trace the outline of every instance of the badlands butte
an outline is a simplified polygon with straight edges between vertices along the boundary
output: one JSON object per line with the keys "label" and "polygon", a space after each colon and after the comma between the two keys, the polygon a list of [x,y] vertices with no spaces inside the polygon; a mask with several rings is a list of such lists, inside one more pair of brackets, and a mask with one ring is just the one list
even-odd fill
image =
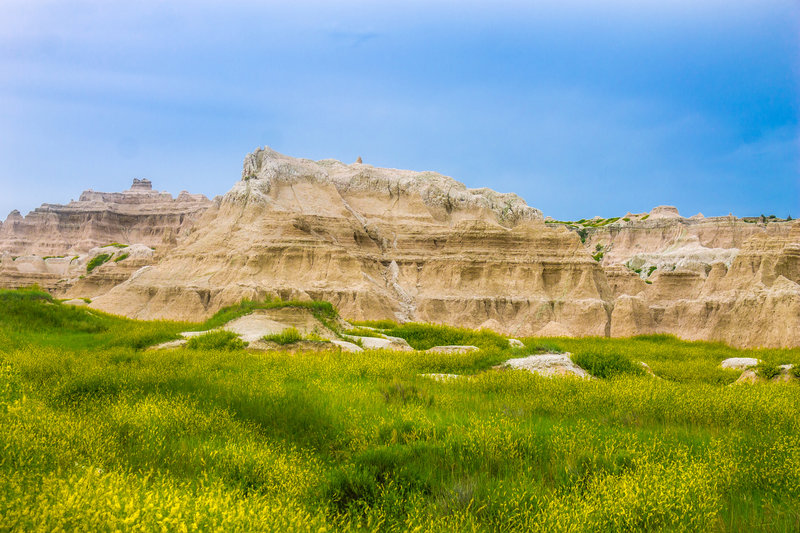
{"label": "badlands butte", "polygon": [[13,211],[0,226],[0,287],[12,288],[36,284],[63,298],[90,298],[90,307],[139,319],[161,318],[198,321],[242,299],[280,298],[331,301],[345,318],[429,322],[490,329],[515,336],[625,336],[666,333],[690,340],[717,340],[741,347],[800,347],[800,222],[773,218],[682,217],[675,208],[660,206],[647,213],[567,222],[549,219],[516,195],[468,187],[439,173],[377,168],[367,164],[291,158],[264,147],[246,156],[241,178],[226,195],[212,199],[183,192],[176,198],[153,190],[148,180],[135,180],[131,189],[120,193],[83,192],[78,201],[63,205],[45,204],[25,216]]}

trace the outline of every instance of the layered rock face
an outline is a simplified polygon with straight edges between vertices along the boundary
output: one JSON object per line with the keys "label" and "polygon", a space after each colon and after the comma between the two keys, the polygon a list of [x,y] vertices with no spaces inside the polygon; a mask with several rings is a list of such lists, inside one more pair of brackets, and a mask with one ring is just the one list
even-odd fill
{"label": "layered rock face", "polygon": [[88,190],[82,193],[77,202],[73,201],[65,205],[45,204],[23,217],[18,211],[13,211],[0,226],[0,252],[16,256],[60,256],[84,253],[93,248],[115,242],[144,244],[153,248],[173,244],[180,235],[192,226],[197,216],[210,206],[211,202],[205,196],[181,192],[177,198],[165,192],[152,191],[151,181],[135,179],[130,189],[119,193],[107,193]]}
{"label": "layered rock face", "polygon": [[541,213],[513,194],[500,194],[487,189],[468,189],[462,184],[441,174],[376,168],[363,164],[346,165],[333,160],[313,161],[289,158],[266,148],[246,157],[242,179],[198,222],[198,229],[155,266],[140,270],[130,279],[93,302],[99,308],[141,318],[200,319],[237,300],[275,295],[287,298],[330,300],[346,318],[359,319],[386,318],[450,323],[471,327],[485,326],[519,335],[532,335],[553,322],[576,334],[607,334],[612,296],[600,266],[586,253],[577,236],[564,229],[554,230],[545,226]]}
{"label": "layered rock face", "polygon": [[[84,191],[78,200],[65,205],[44,204],[24,217],[14,210],[0,226],[0,287],[17,287],[37,284],[56,293],[77,292],[81,296],[92,297],[127,279],[137,269],[156,260],[156,251],[175,245],[178,239],[190,231],[198,217],[213,203],[204,196],[183,192],[175,199],[169,193],[153,191],[151,181],[135,178],[130,189],[119,193]],[[88,270],[87,265],[97,255],[110,255],[113,260],[96,269]],[[113,243],[132,246],[106,246]]]}
{"label": "layered rock face", "polygon": [[[345,318],[409,320],[488,328],[517,336],[617,336],[668,333],[687,339],[720,340],[738,346],[800,346],[800,222],[722,217],[681,217],[674,207],[659,206],[649,213],[568,223],[543,220],[542,214],[515,195],[471,188],[438,173],[377,168],[358,162],[350,166],[334,160],[313,161],[288,157],[266,148],[246,156],[241,178],[226,195],[213,201],[183,193],[177,198],[152,191],[149,182],[138,181],[125,193],[87,193],[66,206],[44,206],[24,218],[13,215],[0,227],[0,250],[14,251],[0,256],[0,286],[19,286],[34,282],[67,296],[93,298],[92,307],[137,318],[204,319],[223,307],[247,298],[317,299],[333,302]],[[113,242],[142,244],[126,248],[98,247]],[[89,268],[98,256],[108,256],[100,266]]]}
{"label": "layered rock face", "polygon": [[675,208],[661,206],[648,214],[628,215],[608,224],[584,228],[587,249],[597,257],[602,252],[601,261],[615,297],[611,326],[612,336],[660,333],[671,333],[686,339],[721,340],[737,346],[800,346],[800,222],[762,219],[738,219],[732,216],[707,218],[699,215],[689,218],[682,218]]}

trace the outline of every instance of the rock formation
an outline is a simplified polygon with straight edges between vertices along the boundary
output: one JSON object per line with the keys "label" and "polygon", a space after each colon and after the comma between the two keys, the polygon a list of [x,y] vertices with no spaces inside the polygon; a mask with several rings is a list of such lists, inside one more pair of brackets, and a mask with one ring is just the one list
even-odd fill
{"label": "rock formation", "polygon": [[176,199],[166,192],[153,191],[150,180],[135,178],[130,189],[119,193],[96,192],[91,190],[84,191],[77,202],[73,201],[65,205],[45,204],[23,217],[18,211],[14,210],[0,226],[0,252],[16,256],[60,256],[73,255],[86,252],[92,248],[116,242],[129,244],[138,243],[154,248],[175,243],[177,238],[191,227],[196,217],[212,204],[205,196],[182,191]]}
{"label": "rock formation", "polygon": [[[153,191],[151,181],[144,179],[134,179],[130,189],[120,193],[84,191],[77,202],[73,201],[65,205],[44,204],[24,217],[14,210],[0,226],[0,287],[15,287],[36,284],[58,293],[64,293],[77,284],[75,293],[87,297],[92,297],[129,278],[134,271],[157,260],[155,251],[175,245],[177,239],[190,231],[199,215],[212,204],[206,197],[184,191],[175,199],[169,193]],[[100,255],[109,255],[111,260],[91,272],[87,271],[88,262]]]}
{"label": "rock formation", "polygon": [[[631,335],[669,332],[683,338],[721,340],[737,346],[800,346],[800,222],[697,215],[684,219],[675,208],[660,206],[645,214],[567,222],[546,219],[516,195],[471,188],[438,173],[377,168],[360,162],[348,165],[338,161],[295,159],[265,148],[246,156],[241,178],[226,195],[213,201],[183,193],[177,199],[153,191],[147,180],[138,181],[125,193],[87,193],[66,206],[44,206],[24,218],[13,214],[0,228],[0,250],[9,250],[0,263],[0,286],[16,286],[32,279],[68,296],[93,298],[92,307],[133,317],[199,320],[244,298],[276,297],[331,301],[348,319],[389,319],[445,323],[472,328],[485,327],[516,336]],[[97,246],[114,242],[143,244],[136,255],[118,261],[122,251],[88,273],[88,261],[109,251]],[[79,255],[44,259],[42,253]]]}
{"label": "rock formation", "polygon": [[682,218],[674,207],[660,206],[648,214],[632,215],[606,221],[565,224],[584,237],[586,248],[603,266],[614,296],[611,330],[612,336],[660,333],[671,333],[686,339],[704,339],[721,340],[737,346],[800,346],[800,224],[796,221],[740,219],[731,216]]}
{"label": "rock formation", "polygon": [[140,318],[200,319],[242,298],[260,298],[267,295],[331,301],[347,319],[389,319],[452,323],[473,328],[492,323],[498,330],[532,336],[553,320],[581,334],[608,334],[612,295],[601,268],[585,251],[578,237],[565,229],[546,228],[541,213],[513,194],[500,194],[487,189],[469,189],[455,180],[435,173],[382,169],[363,164],[346,165],[333,160],[314,161],[294,159],[264,148],[246,157],[241,180],[198,222],[198,229],[155,266],[143,270],[92,303],[99,308]]}

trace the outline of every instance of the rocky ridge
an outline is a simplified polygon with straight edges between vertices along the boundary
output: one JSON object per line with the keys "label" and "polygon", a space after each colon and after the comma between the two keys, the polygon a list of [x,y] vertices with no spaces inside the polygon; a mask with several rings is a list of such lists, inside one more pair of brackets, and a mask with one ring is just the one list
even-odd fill
{"label": "rocky ridge", "polygon": [[211,205],[211,201],[204,196],[183,191],[174,199],[170,193],[153,191],[151,181],[144,179],[134,179],[131,188],[122,192],[110,193],[87,190],[81,194],[78,201],[72,201],[65,205],[46,203],[24,216],[15,210],[0,225],[0,254],[8,254],[12,256],[63,256],[84,253],[93,248],[115,242],[131,244],[136,243],[154,248],[173,245],[182,234],[189,231],[197,217]]}
{"label": "rocky ridge", "polygon": [[[24,216],[14,210],[0,226],[0,287],[15,287],[36,284],[58,294],[75,294],[84,297],[93,297],[128,279],[135,270],[157,261],[159,252],[176,244],[178,239],[191,231],[198,216],[213,203],[204,196],[183,191],[174,199],[170,193],[153,191],[151,181],[144,179],[134,179],[130,190],[115,193],[84,191],[77,200],[66,204],[45,204]],[[91,271],[87,268],[92,258],[108,255],[108,261]]]}
{"label": "rocky ridge", "polygon": [[243,298],[279,297],[330,300],[345,317],[353,319],[385,318],[452,323],[472,327],[488,327],[521,335],[533,335],[553,320],[582,333],[604,335],[607,331],[611,295],[600,266],[586,254],[577,236],[564,229],[555,230],[545,227],[540,213],[515,195],[505,195],[482,189],[469,189],[451,178],[436,174],[377,168],[364,164],[294,159],[265,148],[246,157],[242,179],[214,206],[204,214],[198,228],[156,266],[143,271],[93,302],[100,308],[140,318],[170,317],[196,320]]}
{"label": "rocky ridge", "polygon": [[[150,218],[154,229],[144,231],[141,221],[154,214],[159,200],[147,184],[137,183],[126,193],[83,193],[83,205],[124,205],[133,219],[119,221],[120,242],[141,241],[153,255],[133,261],[108,261],[80,279],[54,288],[70,296],[90,296],[93,307],[138,318],[204,319],[222,307],[246,298],[274,297],[331,301],[346,318],[411,320],[487,328],[518,336],[675,334],[683,338],[721,340],[737,346],[800,346],[800,224],[796,221],[741,219],[733,217],[681,217],[675,208],[662,206],[643,214],[569,222],[548,221],[516,195],[471,188],[438,173],[378,168],[359,162],[349,165],[333,160],[294,159],[264,147],[245,157],[241,178],[228,193],[213,202],[186,194],[172,200],[174,208],[187,207],[182,217]],[[71,214],[89,229],[60,231],[53,245],[39,226],[54,214],[34,216],[27,232],[0,227],[0,246],[20,246],[39,251],[81,245],[76,236],[91,234],[93,208],[82,214],[73,201]],[[33,266],[13,277],[7,253],[0,265],[0,285],[20,285],[33,276]],[[91,247],[77,265],[57,268],[85,271],[86,262],[103,251]],[[47,264],[54,259],[37,258],[18,264]],[[109,233],[90,242],[110,243]]]}
{"label": "rocky ridge", "polygon": [[586,248],[603,267],[614,296],[614,308],[611,321],[611,336],[627,336],[640,334],[669,333],[691,340],[721,340],[737,346],[800,346],[800,225],[798,221],[773,219],[739,219],[731,215],[723,217],[682,217],[674,207],[660,205],[649,213],[573,223],[548,223],[570,228],[582,237]]}

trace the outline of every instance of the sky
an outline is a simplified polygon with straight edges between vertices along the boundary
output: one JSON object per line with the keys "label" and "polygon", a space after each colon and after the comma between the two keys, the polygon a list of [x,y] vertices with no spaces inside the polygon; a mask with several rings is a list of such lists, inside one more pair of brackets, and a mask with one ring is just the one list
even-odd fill
{"label": "sky", "polygon": [[263,145],[291,156],[352,162],[358,157],[375,166],[439,171],[471,186],[516,193],[548,215],[564,220],[645,212],[657,205],[675,205],[683,215],[800,216],[800,6],[796,0],[679,0],[405,1],[225,1],[1,0],[0,5],[0,219],[15,208],[25,213],[42,203],[66,203],[86,189],[115,191],[127,189],[134,177],[150,178],[158,190],[222,195],[240,178],[243,156]]}

